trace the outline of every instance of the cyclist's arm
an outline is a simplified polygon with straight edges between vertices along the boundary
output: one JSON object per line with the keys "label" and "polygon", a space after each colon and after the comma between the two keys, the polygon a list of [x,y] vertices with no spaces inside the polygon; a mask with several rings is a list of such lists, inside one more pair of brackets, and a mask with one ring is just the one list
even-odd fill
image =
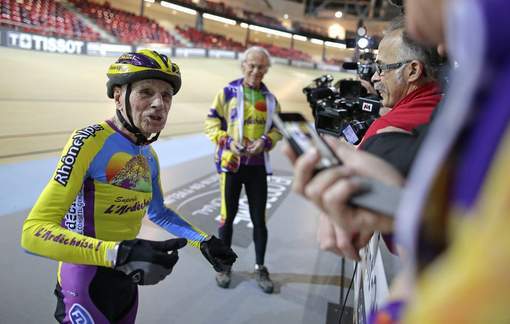
{"label": "cyclist's arm", "polygon": [[212,142],[216,144],[221,143],[226,141],[228,137],[227,132],[227,123],[225,113],[227,110],[225,99],[224,90],[221,90],[215,97],[213,101],[212,106],[206,118],[204,125],[204,131],[206,135]]}
{"label": "cyclist's arm", "polygon": [[[28,252],[60,261],[72,263],[105,266],[112,266],[112,259],[116,242],[104,241],[76,233],[62,227],[61,222],[82,187],[89,164],[99,149],[99,145],[95,143],[91,136],[85,137],[83,131],[78,129],[72,136],[64,148],[56,170],[35,204],[23,225],[21,240],[21,246]],[[94,136],[99,136],[96,132]]]}
{"label": "cyclist's arm", "polygon": [[188,239],[188,243],[196,247],[199,247],[201,242],[206,240],[210,237],[204,232],[194,226],[181,216],[180,216],[172,210],[164,205],[164,199],[160,179],[159,160],[158,162],[156,153],[152,150],[157,163],[157,169],[152,178],[152,186],[153,194],[151,203],[149,205],[148,212],[148,216],[151,221],[160,226],[169,232],[176,236]]}

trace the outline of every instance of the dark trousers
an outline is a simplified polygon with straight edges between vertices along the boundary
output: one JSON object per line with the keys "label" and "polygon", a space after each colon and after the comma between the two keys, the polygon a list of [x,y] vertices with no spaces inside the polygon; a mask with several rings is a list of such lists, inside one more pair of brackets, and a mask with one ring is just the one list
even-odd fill
{"label": "dark trousers", "polygon": [[265,214],[268,190],[267,187],[267,178],[266,171],[264,166],[251,166],[241,165],[237,173],[225,173],[222,183],[223,187],[222,190],[223,195],[222,199],[223,209],[226,215],[222,215],[224,218],[224,223],[219,229],[219,236],[229,247],[231,246],[233,231],[233,223],[238,211],[240,194],[243,186],[244,185],[248,201],[250,216],[253,226],[253,240],[255,245],[256,263],[262,265],[264,261],[268,235],[265,218]]}

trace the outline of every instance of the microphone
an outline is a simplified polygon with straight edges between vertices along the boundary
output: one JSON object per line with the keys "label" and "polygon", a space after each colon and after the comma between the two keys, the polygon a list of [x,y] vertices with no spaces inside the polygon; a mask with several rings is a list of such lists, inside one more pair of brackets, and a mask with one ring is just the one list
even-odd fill
{"label": "microphone", "polygon": [[342,64],[342,68],[346,70],[357,70],[358,68],[358,63],[356,62],[345,62]]}

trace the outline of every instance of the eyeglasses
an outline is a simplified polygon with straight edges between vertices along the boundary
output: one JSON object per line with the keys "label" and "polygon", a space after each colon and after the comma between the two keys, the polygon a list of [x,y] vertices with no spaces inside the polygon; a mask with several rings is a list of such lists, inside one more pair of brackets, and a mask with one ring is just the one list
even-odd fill
{"label": "eyeglasses", "polygon": [[254,70],[256,67],[259,71],[263,72],[267,72],[269,68],[269,66],[267,65],[258,65],[253,63],[245,62],[243,63],[245,63],[248,70]]}
{"label": "eyeglasses", "polygon": [[395,63],[385,64],[384,64],[376,62],[374,64],[376,72],[380,75],[381,75],[386,71],[397,69],[404,65],[405,64],[412,62],[414,60],[407,60],[405,61]]}

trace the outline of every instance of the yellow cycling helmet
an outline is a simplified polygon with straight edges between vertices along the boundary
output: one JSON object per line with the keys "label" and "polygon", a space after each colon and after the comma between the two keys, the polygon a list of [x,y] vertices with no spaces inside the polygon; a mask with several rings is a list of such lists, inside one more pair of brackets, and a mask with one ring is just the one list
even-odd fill
{"label": "yellow cycling helmet", "polygon": [[178,92],[181,86],[181,77],[178,65],[174,63],[164,54],[160,54],[155,51],[147,49],[143,49],[136,52],[125,53],[118,58],[117,61],[110,66],[107,73],[108,78],[107,87],[107,94],[109,98],[113,98],[113,90],[114,86],[119,86],[146,79],[159,79],[167,82],[172,85],[174,95]]}

